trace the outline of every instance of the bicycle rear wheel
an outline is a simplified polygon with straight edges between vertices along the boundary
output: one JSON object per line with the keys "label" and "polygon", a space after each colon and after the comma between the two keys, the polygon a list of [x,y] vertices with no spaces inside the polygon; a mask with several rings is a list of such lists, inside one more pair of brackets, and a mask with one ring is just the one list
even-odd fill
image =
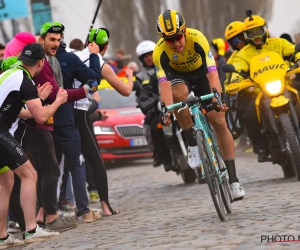
{"label": "bicycle rear wheel", "polygon": [[202,160],[203,167],[205,175],[206,182],[209,188],[212,199],[216,210],[219,217],[221,221],[225,221],[225,212],[224,205],[219,185],[219,180],[218,173],[216,173],[214,166],[214,164],[210,156],[209,152],[210,148],[208,148],[208,146],[202,133],[199,129],[196,134],[197,138],[197,142],[201,160]]}
{"label": "bicycle rear wheel", "polygon": [[[232,213],[232,209],[231,206],[232,200],[233,200],[230,186],[227,178],[227,174],[222,177],[222,183],[220,184],[219,185],[222,198],[225,208],[227,213]],[[223,171],[221,170],[226,170],[226,166],[222,158],[221,157],[218,153],[216,153],[217,157],[218,166],[221,172]]]}

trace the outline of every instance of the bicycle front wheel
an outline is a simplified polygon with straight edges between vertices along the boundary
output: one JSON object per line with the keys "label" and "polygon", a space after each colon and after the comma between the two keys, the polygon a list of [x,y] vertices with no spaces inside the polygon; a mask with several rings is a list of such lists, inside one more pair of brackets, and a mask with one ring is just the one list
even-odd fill
{"label": "bicycle front wheel", "polygon": [[219,179],[218,174],[215,170],[214,163],[209,152],[210,152],[210,148],[205,140],[205,138],[200,130],[198,130],[196,134],[197,138],[197,143],[204,170],[206,182],[209,188],[210,193],[216,210],[219,217],[221,221],[225,221],[225,209],[219,185]]}

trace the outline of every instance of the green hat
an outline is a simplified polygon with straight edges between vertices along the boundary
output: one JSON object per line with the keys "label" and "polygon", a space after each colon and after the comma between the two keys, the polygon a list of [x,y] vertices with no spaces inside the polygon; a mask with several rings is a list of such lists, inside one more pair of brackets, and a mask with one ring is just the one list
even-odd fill
{"label": "green hat", "polygon": [[9,56],[11,57],[8,57],[2,61],[1,65],[1,69],[4,73],[7,70],[14,68],[21,64],[21,63],[22,62],[18,61],[18,57],[14,56]]}
{"label": "green hat", "polygon": [[108,42],[109,38],[109,31],[107,29],[103,28],[98,28],[100,29],[94,29],[90,32],[89,37],[89,42],[94,42],[99,45],[106,44]]}
{"label": "green hat", "polygon": [[41,29],[40,31],[40,35],[43,35],[49,32],[50,33],[59,33],[63,34],[64,32],[65,26],[58,22],[48,22],[44,24],[43,24]]}

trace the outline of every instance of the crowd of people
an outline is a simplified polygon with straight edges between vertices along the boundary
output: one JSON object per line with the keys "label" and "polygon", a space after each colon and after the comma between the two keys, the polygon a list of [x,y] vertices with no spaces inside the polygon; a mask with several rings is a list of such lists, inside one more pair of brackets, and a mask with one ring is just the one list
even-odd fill
{"label": "crowd of people", "polygon": [[[83,223],[91,223],[103,217],[119,214],[119,210],[113,209],[109,201],[107,175],[93,128],[93,120],[107,120],[106,112],[100,112],[97,104],[102,100],[97,90],[99,83],[103,77],[120,95],[129,96],[133,89],[137,90],[137,102],[145,116],[144,129],[147,140],[153,152],[153,166],[157,167],[163,164],[165,171],[173,170],[169,149],[164,142],[162,130],[157,127],[158,122],[167,127],[171,124],[175,116],[187,140],[189,166],[194,169],[199,168],[200,157],[192,126],[192,121],[188,110],[168,112],[164,122],[157,107],[158,102],[162,101],[167,105],[185,100],[192,90],[197,96],[210,93],[213,87],[219,91],[240,76],[234,75],[225,75],[221,70],[222,64],[231,63],[240,66],[243,48],[254,49],[263,48],[271,43],[290,48],[283,56],[294,53],[294,47],[290,37],[285,34],[280,38],[271,38],[265,20],[259,16],[249,15],[244,22],[235,21],[228,25],[225,32],[225,38],[216,38],[209,43],[204,35],[196,29],[187,28],[182,14],[174,10],[168,10],[159,15],[157,22],[157,32],[161,38],[158,43],[148,40],[140,42],[135,50],[143,70],[133,61],[126,65],[123,61],[132,59],[121,49],[116,51],[115,58],[104,61],[103,57],[108,49],[110,36],[109,31],[104,28],[94,29],[90,32],[87,45],[79,39],[72,40],[68,47],[64,41],[65,26],[58,22],[47,22],[42,26],[38,38],[27,32],[18,33],[6,46],[0,46],[1,66],[2,73],[0,77],[0,201],[0,250],[8,247],[47,239],[78,225],[77,218],[81,217]],[[201,104],[210,107],[207,116],[214,130],[228,173],[234,200],[240,200],[245,196],[245,192],[236,175],[235,157],[233,140],[225,120],[225,113],[228,109],[225,103],[221,106],[211,100]],[[250,140],[261,148],[258,152],[260,162],[266,153],[256,140],[261,134],[249,134]],[[89,207],[89,202],[101,201],[102,212],[95,211]],[[17,239],[11,232],[17,229],[17,224],[24,233],[23,240]],[[60,210],[73,211],[75,218],[67,216]],[[254,133],[253,116],[248,130]],[[247,70],[245,62],[238,70]],[[294,43],[299,43],[300,36],[296,35]],[[123,76],[128,78],[127,84],[122,83]],[[86,191],[86,182],[88,183],[90,198]],[[136,83],[132,78],[136,74]],[[244,106],[251,108],[251,103]]]}

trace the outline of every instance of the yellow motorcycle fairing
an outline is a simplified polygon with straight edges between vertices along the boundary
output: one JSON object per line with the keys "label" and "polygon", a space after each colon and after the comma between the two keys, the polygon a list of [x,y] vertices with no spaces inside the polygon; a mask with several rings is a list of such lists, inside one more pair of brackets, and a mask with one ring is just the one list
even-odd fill
{"label": "yellow motorcycle fairing", "polygon": [[272,98],[270,105],[272,108],[276,108],[281,107],[287,104],[288,104],[289,100],[288,98],[282,95],[278,96],[280,97],[276,97]]}
{"label": "yellow motorcycle fairing", "polygon": [[283,59],[278,53],[274,52],[266,52],[253,57],[250,63],[250,75],[252,80],[259,84],[260,88],[266,93],[270,96],[276,96],[281,95],[285,88],[285,77],[287,69],[287,65]]}
{"label": "yellow motorcycle fairing", "polygon": [[297,90],[289,85],[287,83],[286,88],[287,90],[295,94],[295,95],[297,99],[298,103],[300,103],[300,98]]}
{"label": "yellow motorcycle fairing", "polygon": [[262,91],[260,91],[257,96],[255,100],[255,103],[256,111],[259,123],[261,122],[260,111],[259,106],[261,99],[263,95]]}
{"label": "yellow motorcycle fairing", "polygon": [[233,95],[239,92],[244,89],[248,88],[252,86],[253,86],[257,85],[252,81],[248,79],[246,79],[238,83],[232,83],[228,84],[226,88],[226,92],[227,92],[231,95]]}

